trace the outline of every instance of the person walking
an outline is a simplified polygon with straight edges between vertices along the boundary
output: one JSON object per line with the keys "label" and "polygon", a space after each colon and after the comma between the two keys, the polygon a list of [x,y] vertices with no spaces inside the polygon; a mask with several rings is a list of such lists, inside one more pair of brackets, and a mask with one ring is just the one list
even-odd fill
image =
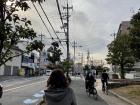
{"label": "person walking", "polygon": [[77,104],[74,92],[69,86],[68,80],[65,76],[62,70],[54,70],[51,74],[47,82],[47,89],[43,92],[45,92],[45,96],[44,96],[46,104],[47,105],[77,105]]}

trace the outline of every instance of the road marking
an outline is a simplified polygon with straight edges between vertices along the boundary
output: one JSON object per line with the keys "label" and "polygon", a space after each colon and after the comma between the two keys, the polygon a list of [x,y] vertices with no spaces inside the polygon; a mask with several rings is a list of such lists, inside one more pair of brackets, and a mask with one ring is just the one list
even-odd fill
{"label": "road marking", "polygon": [[[44,91],[42,90],[37,93],[36,93],[33,95],[34,98],[31,99],[30,98],[23,100],[23,103],[29,105],[30,104],[36,103],[36,105],[37,105],[38,101],[41,100],[42,97],[43,97],[44,94]],[[35,98],[35,99],[34,99]]]}
{"label": "road marking", "polygon": [[[23,78],[21,80],[19,79],[18,80],[15,79],[12,80],[12,82],[8,80],[5,80],[5,81],[0,82],[2,85],[7,88],[7,87],[14,86],[14,85],[17,85],[19,83],[19,84],[23,84],[23,83],[29,82],[29,81],[36,80],[36,79],[39,80],[39,79],[43,79],[45,76],[42,77]],[[15,81],[14,83],[13,81]],[[48,77],[47,77],[48,78]],[[13,83],[12,82],[13,82]],[[6,83],[6,84],[5,84]]]}
{"label": "road marking", "polygon": [[44,90],[41,90],[40,93],[44,93]]}
{"label": "road marking", "polygon": [[5,90],[3,91],[6,92],[10,91],[24,87],[30,86],[36,84],[43,82],[46,82],[46,80],[44,81],[43,81],[39,82],[41,81],[30,84],[21,86],[18,87]]}
{"label": "road marking", "polygon": [[27,105],[35,103],[38,101],[39,101],[39,99],[27,99],[22,102],[25,104],[29,104]]}
{"label": "road marking", "polygon": [[37,93],[33,95],[34,97],[38,98],[43,97],[44,94],[43,93],[39,94],[41,93]]}

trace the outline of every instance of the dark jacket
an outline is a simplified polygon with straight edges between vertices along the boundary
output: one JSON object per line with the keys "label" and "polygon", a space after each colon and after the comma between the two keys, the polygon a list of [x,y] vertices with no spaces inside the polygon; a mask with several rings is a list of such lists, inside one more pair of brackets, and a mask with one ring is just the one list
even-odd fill
{"label": "dark jacket", "polygon": [[109,77],[107,73],[102,73],[101,80],[103,81],[105,81],[109,80]]}
{"label": "dark jacket", "polygon": [[77,105],[74,93],[72,89],[70,88],[60,89],[59,87],[58,89],[48,88],[45,92],[45,96],[46,102],[47,104],[45,105]]}

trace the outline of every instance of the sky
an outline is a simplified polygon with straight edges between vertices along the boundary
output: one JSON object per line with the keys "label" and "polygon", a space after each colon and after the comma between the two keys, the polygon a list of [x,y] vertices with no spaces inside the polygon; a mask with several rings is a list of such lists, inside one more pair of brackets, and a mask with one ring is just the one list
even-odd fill
{"label": "sky", "polygon": [[[76,55],[78,60],[78,53],[83,53],[84,56],[88,55],[87,54],[87,50],[89,50],[91,55],[94,59],[100,59],[104,60],[106,58],[107,52],[107,45],[113,40],[113,36],[110,34],[117,33],[119,25],[122,21],[129,21],[134,13],[136,13],[140,7],[140,0],[68,0],[69,1],[69,6],[73,6],[73,10],[70,10],[70,49],[71,55],[73,58],[73,49],[71,46],[73,44],[73,40],[77,42],[77,46],[84,46],[81,48],[77,47],[76,50]],[[46,38],[50,38],[50,37],[47,31],[43,25],[41,21],[32,4],[30,2],[30,6],[31,8],[28,12],[20,14],[23,16],[27,16],[32,21],[33,27],[38,34],[42,34],[41,33],[45,35],[43,38],[43,42],[46,43],[46,47],[47,49],[50,45],[48,44],[52,42]],[[56,4],[56,0],[46,0],[42,5],[51,22],[53,26],[56,31],[64,31],[60,29],[61,25],[61,24]],[[55,38],[55,36],[53,32],[41,10],[38,4],[37,3],[35,4],[41,14],[41,15],[45,21],[50,31]],[[66,0],[59,0],[61,9],[64,13],[62,6],[66,6]],[[61,33],[57,35],[61,38],[59,39],[64,39],[65,35]],[[62,50],[64,50],[64,57],[66,54],[66,45],[64,42],[65,51],[62,47]]]}

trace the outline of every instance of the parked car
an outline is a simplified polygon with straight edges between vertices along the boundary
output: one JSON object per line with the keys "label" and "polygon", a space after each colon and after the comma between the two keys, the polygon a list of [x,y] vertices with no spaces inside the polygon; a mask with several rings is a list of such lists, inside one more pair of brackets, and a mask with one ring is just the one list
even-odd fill
{"label": "parked car", "polygon": [[46,76],[50,76],[52,72],[52,70],[46,70]]}
{"label": "parked car", "polygon": [[3,87],[0,83],[0,98],[2,98],[3,92]]}

